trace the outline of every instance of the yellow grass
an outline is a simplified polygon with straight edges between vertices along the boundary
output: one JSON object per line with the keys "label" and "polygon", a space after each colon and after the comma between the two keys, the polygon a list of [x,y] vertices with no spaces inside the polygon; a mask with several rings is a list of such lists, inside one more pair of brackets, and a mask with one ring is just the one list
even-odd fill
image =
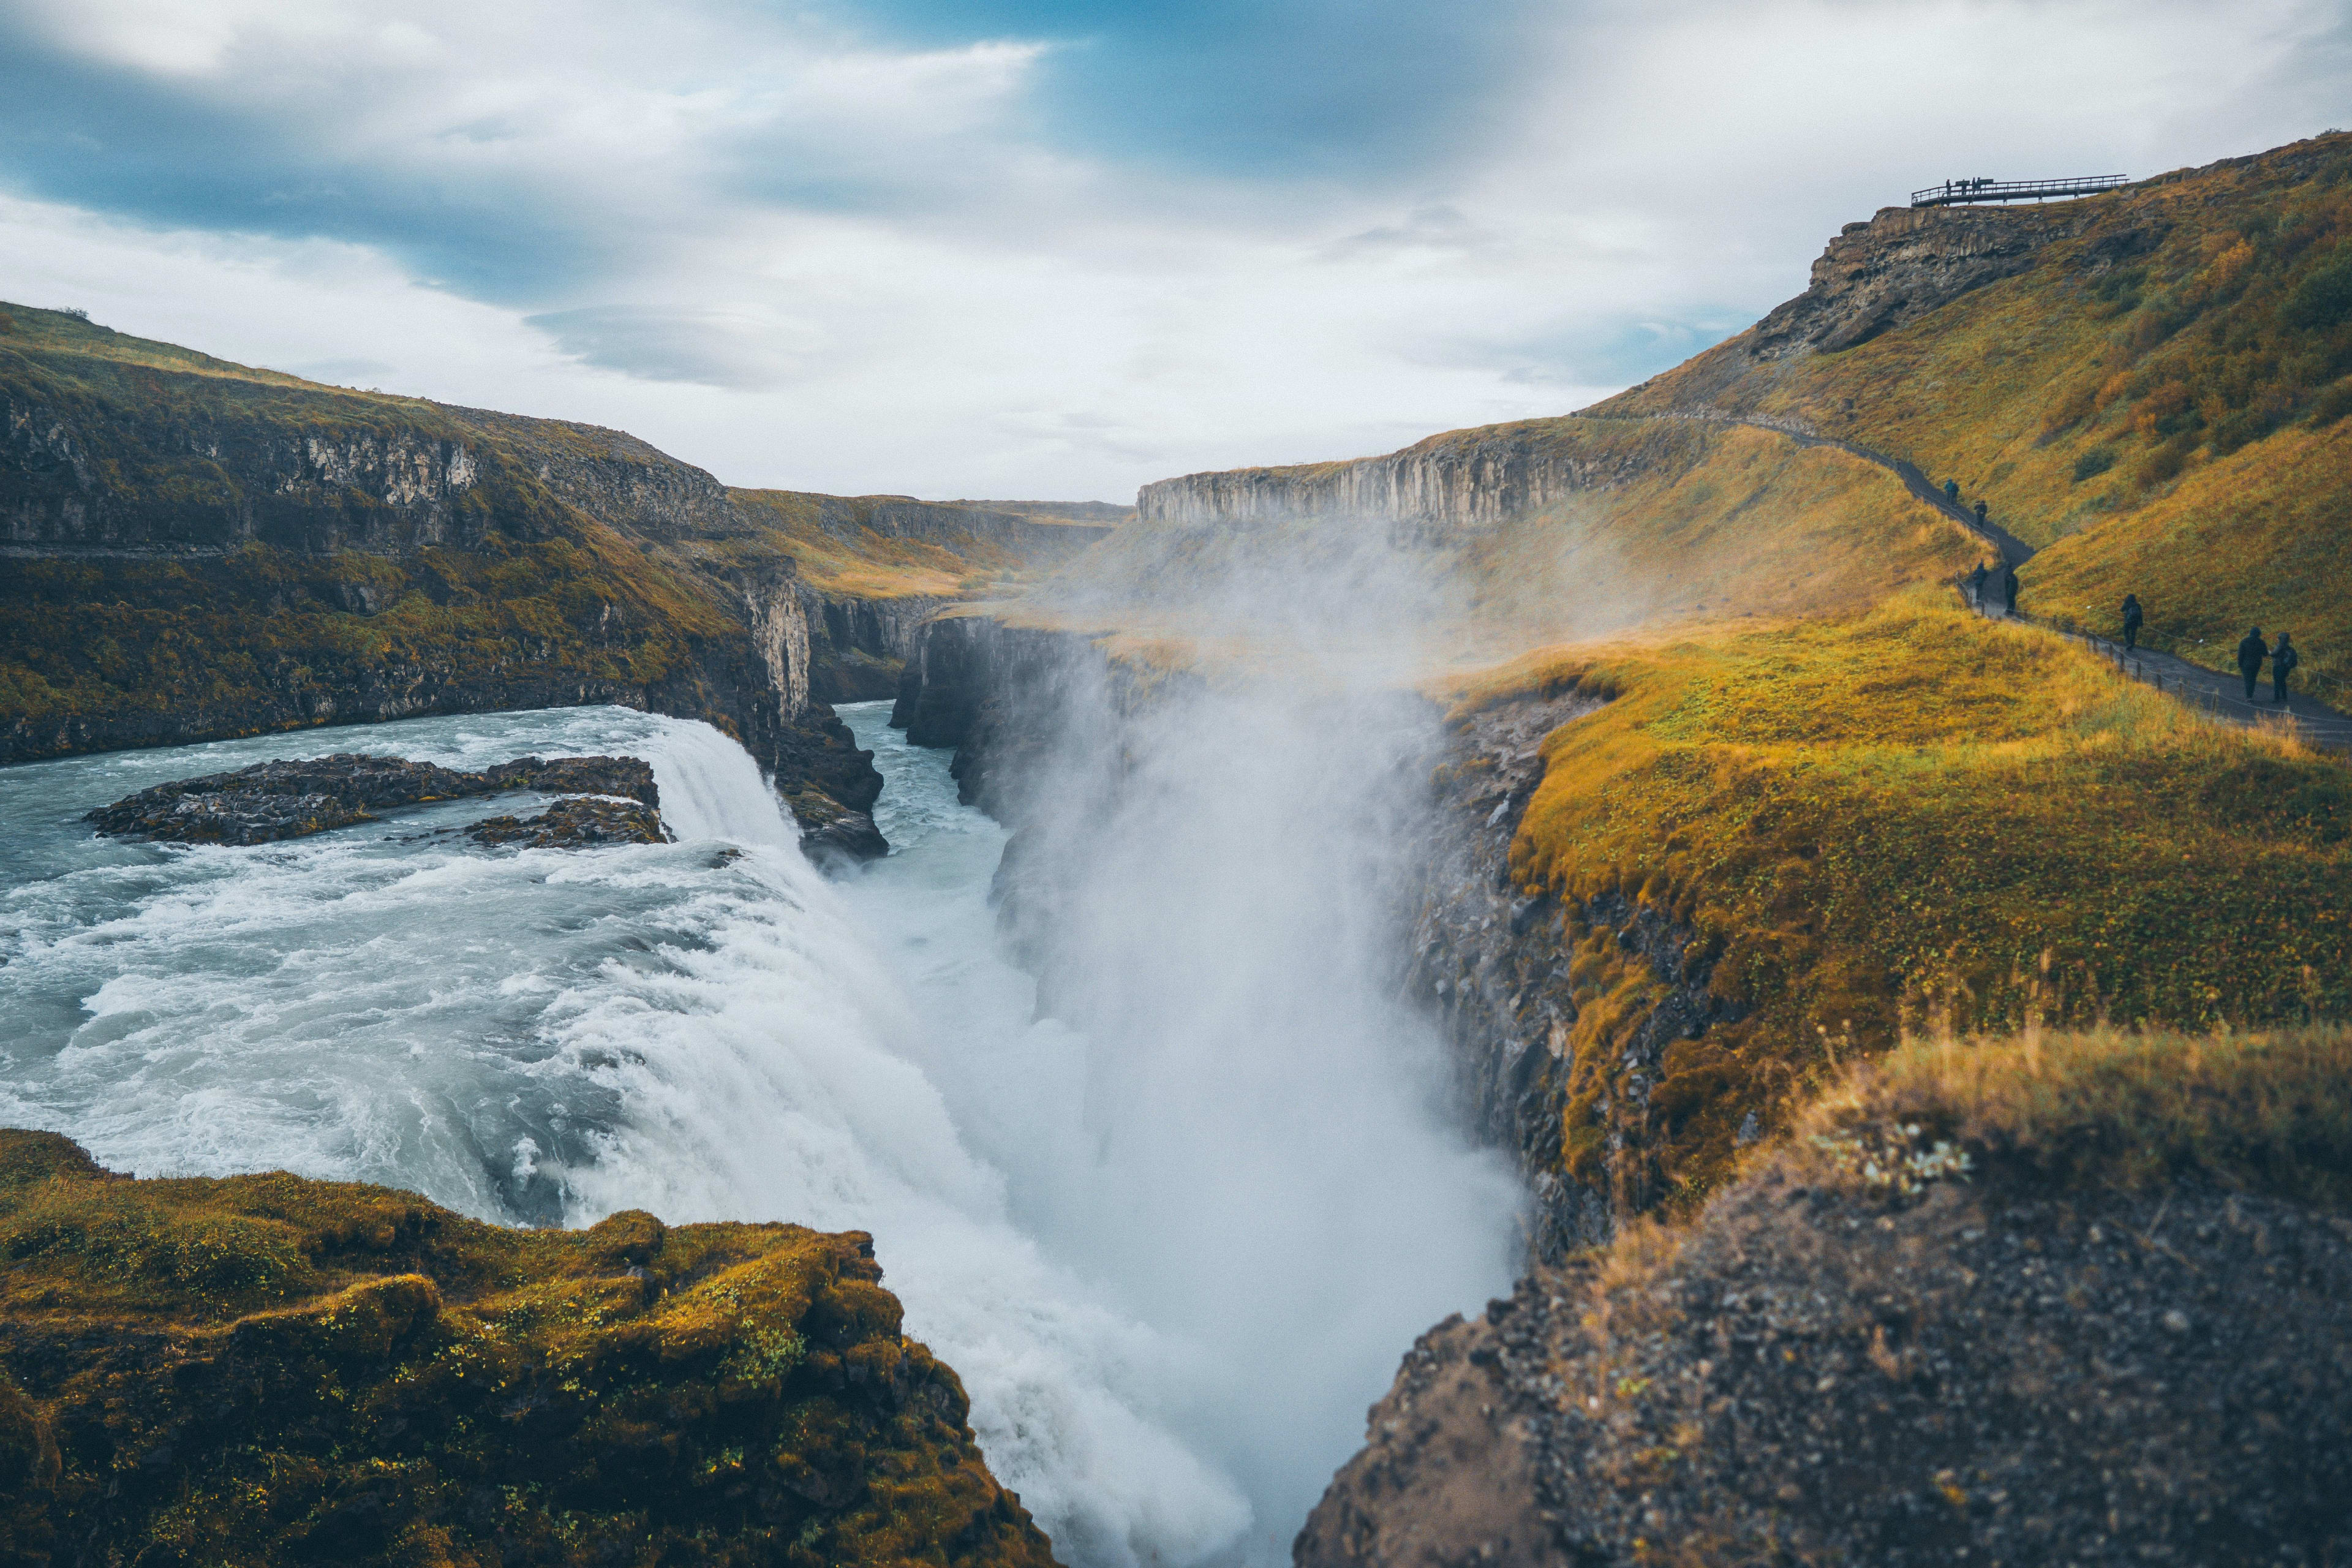
{"label": "yellow grass", "polygon": [[1614,1121],[1629,1112],[1620,1058],[1661,985],[1647,965],[1580,916],[1588,900],[1619,893],[1692,930],[1714,994],[1745,1015],[1671,1047],[1647,1109],[1659,1164],[1623,1177],[1696,1194],[1727,1169],[1731,1134],[1750,1109],[1774,1121],[1843,1058],[1889,1047],[1906,1028],[2011,1028],[2026,1023],[2272,1021],[2352,1014],[2343,887],[2352,884],[2352,773],[2287,742],[2214,727],[2050,635],[1979,622],[1941,593],[1916,590],[1860,616],[1530,656],[1455,688],[1465,708],[1518,691],[1583,687],[1614,700],[1547,740],[1547,771],[1510,851],[1523,889],[1559,897],[1580,1004],[1565,1158],[1571,1174],[1597,1178]]}

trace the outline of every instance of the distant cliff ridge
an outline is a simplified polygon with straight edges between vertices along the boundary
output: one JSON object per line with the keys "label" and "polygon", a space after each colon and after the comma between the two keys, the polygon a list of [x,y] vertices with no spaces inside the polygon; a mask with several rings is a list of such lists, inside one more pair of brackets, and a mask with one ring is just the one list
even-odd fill
{"label": "distant cliff ridge", "polygon": [[1111,522],[1045,521],[985,502],[934,503],[902,496],[841,497],[813,495],[819,507],[819,526],[836,534],[861,529],[891,538],[924,541],[955,548],[975,542],[1007,551],[1032,563],[1055,563],[1110,532]]}
{"label": "distant cliff ridge", "polygon": [[1553,505],[1573,492],[1612,482],[1633,471],[1633,463],[1622,456],[1586,452],[1543,421],[1440,435],[1398,452],[1353,461],[1200,473],[1146,484],[1138,494],[1139,521],[1196,523],[1344,514],[1441,525],[1490,523]]}

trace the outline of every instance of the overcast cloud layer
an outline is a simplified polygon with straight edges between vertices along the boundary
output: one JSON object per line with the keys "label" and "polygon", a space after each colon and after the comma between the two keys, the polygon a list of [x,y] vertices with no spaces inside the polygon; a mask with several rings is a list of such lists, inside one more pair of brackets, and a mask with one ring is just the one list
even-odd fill
{"label": "overcast cloud layer", "polygon": [[107,325],[331,381],[625,427],[735,483],[840,491],[1127,499],[1140,481],[1190,469],[1360,455],[1463,425],[1564,412],[1671,364],[1792,294],[1834,228],[1949,174],[2147,174],[2264,148],[2352,120],[2352,0],[1502,0],[1460,7],[1412,0],[673,0],[660,8],[613,0],[0,0],[0,299],[85,308]]}

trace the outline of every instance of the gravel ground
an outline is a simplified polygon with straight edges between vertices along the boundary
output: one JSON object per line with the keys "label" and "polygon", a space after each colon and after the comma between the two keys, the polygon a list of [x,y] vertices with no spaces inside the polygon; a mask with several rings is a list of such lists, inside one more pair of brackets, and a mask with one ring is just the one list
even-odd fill
{"label": "gravel ground", "polygon": [[1819,1185],[1784,1165],[1735,1187],[1683,1236],[1632,1236],[1605,1258],[1534,1274],[1477,1321],[1453,1320],[1424,1336],[1370,1417],[1369,1447],[1342,1470],[1297,1543],[1299,1563],[2352,1563],[2352,1222],[2278,1203],[2210,1192],[2069,1195],[1947,1179],[1907,1199]]}

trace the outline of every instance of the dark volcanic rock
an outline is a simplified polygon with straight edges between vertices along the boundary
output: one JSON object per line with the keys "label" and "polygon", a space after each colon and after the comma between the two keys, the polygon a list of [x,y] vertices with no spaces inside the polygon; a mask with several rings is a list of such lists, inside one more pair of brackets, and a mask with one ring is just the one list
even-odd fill
{"label": "dark volcanic rock", "polygon": [[2352,1543],[2352,1404],[2342,1396],[2352,1337],[2352,1222],[2288,1204],[2216,1192],[2042,1194],[1943,1184],[1900,1203],[1803,1184],[1775,1172],[1726,1194],[1680,1246],[1534,1273],[1476,1322],[1452,1321],[1425,1335],[1370,1419],[1369,1446],[1340,1472],[1297,1542],[1299,1564],[1573,1563],[2337,1563]]}
{"label": "dark volcanic rock", "polygon": [[488,818],[467,826],[467,835],[483,845],[523,847],[584,847],[615,844],[656,844],[668,841],[657,811],[638,802],[581,797],[559,801],[539,816],[520,819],[509,815]]}
{"label": "dark volcanic rock", "polygon": [[299,837],[369,819],[376,811],[434,801],[529,788],[552,794],[596,794],[627,797],[652,812],[659,801],[650,766],[639,759],[621,757],[518,758],[476,773],[397,758],[340,752],[330,757],[260,763],[245,769],[152,786],[85,816],[101,834],[142,839],[250,845]]}
{"label": "dark volcanic rock", "polygon": [[888,853],[888,844],[867,812],[845,810],[828,820],[804,828],[800,846],[807,858],[822,867],[845,861],[860,861],[882,858]]}

